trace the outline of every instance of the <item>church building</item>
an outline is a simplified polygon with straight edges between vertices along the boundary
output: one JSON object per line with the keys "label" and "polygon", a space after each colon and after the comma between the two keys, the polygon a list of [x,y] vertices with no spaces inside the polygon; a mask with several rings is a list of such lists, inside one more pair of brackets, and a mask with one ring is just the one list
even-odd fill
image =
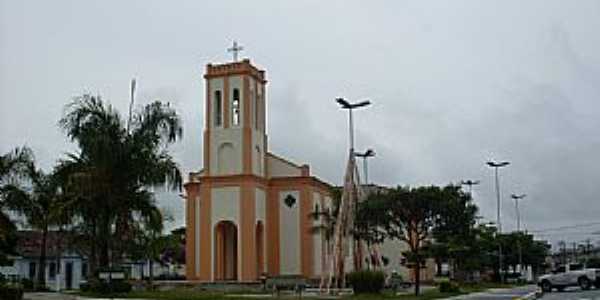
{"label": "church building", "polygon": [[265,71],[258,69],[247,59],[239,61],[216,65],[208,64],[204,75],[205,83],[205,126],[203,134],[203,169],[190,174],[186,185],[186,276],[188,280],[208,282],[219,281],[253,282],[258,280],[261,275],[300,275],[307,278],[318,277],[325,268],[326,256],[326,243],[323,235],[310,231],[321,221],[311,216],[311,212],[331,209],[331,186],[311,174],[309,166],[305,164],[299,165],[270,152],[268,146],[266,111],[267,107],[266,78]]}

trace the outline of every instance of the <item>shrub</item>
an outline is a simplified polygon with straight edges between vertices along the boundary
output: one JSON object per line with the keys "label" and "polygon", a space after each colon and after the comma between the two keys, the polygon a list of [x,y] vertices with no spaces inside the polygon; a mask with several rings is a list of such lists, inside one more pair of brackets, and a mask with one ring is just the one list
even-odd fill
{"label": "shrub", "polygon": [[130,283],[126,281],[122,280],[115,280],[110,283],[105,281],[92,280],[87,283],[80,285],[80,290],[84,292],[99,293],[99,294],[116,293],[127,293],[131,291],[132,287]]}
{"label": "shrub", "polygon": [[384,286],[385,280],[385,276],[383,272],[377,271],[364,270],[362,271],[358,271],[352,272],[347,275],[347,281],[353,289],[355,294],[374,293],[380,293]]}
{"label": "shrub", "polygon": [[21,284],[24,290],[30,292],[28,291],[33,291],[34,287],[33,281],[30,279],[26,278],[22,278],[21,280]]}
{"label": "shrub", "polygon": [[0,286],[0,299],[13,300],[22,300],[23,298],[23,290],[20,288],[15,286],[1,285]]}
{"label": "shrub", "polygon": [[442,281],[444,282],[440,282],[439,289],[440,292],[443,293],[456,293],[460,292],[460,288],[459,287],[456,283],[448,281]]}

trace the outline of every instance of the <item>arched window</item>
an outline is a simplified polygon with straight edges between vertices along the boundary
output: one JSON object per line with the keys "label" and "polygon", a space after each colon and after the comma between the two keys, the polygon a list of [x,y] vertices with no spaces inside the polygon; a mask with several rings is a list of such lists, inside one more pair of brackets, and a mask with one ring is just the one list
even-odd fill
{"label": "arched window", "polygon": [[215,126],[222,126],[222,95],[220,90],[216,90],[218,91],[215,91],[215,102],[214,100],[215,106]]}
{"label": "arched window", "polygon": [[314,215],[312,216],[314,216],[314,220],[318,220],[320,216],[320,208],[318,203],[315,203]]}
{"label": "arched window", "polygon": [[240,121],[240,94],[239,89],[235,88],[233,90],[232,115],[232,124],[235,125],[239,125]]}

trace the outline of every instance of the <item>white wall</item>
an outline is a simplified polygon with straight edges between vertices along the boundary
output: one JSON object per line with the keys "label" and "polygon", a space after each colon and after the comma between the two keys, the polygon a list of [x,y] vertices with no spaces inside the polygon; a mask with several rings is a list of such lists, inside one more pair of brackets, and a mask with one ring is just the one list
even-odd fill
{"label": "white wall", "polygon": [[268,177],[276,177],[297,176],[301,176],[301,169],[297,167],[278,158],[271,156],[267,156],[267,161],[269,172]]}
{"label": "white wall", "polygon": [[[280,272],[282,275],[289,274],[301,274],[300,239],[299,214],[300,204],[300,196],[299,191],[291,190],[289,191],[280,191],[279,196],[280,236]],[[291,195],[296,199],[296,203],[291,208],[286,205],[284,201],[287,195]]]}
{"label": "white wall", "polygon": [[[239,242],[240,230],[239,226],[240,222],[240,210],[239,212],[240,205],[239,201],[240,197],[240,187],[222,187],[220,188],[215,188],[211,189],[211,233],[214,234],[214,229],[218,222],[223,221],[230,221],[236,224],[238,236],[238,247],[240,244]],[[215,260],[213,258],[211,275],[214,279]],[[238,251],[238,265],[242,265],[241,251]],[[214,247],[211,247],[212,257],[215,258]],[[242,274],[238,274],[239,279]],[[239,267],[238,271],[242,269]],[[214,235],[213,238],[213,244],[214,242]]]}

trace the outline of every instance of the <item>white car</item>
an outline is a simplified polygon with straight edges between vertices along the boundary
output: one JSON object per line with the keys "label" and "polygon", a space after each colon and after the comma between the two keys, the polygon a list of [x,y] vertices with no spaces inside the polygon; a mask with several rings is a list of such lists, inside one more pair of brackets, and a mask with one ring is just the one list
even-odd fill
{"label": "white car", "polygon": [[551,274],[547,274],[539,277],[538,284],[541,288],[543,292],[551,292],[554,287],[561,292],[565,287],[578,286],[585,290],[590,289],[593,285],[600,289],[600,269],[588,269],[582,264],[568,264],[566,265],[562,265],[553,270]]}

